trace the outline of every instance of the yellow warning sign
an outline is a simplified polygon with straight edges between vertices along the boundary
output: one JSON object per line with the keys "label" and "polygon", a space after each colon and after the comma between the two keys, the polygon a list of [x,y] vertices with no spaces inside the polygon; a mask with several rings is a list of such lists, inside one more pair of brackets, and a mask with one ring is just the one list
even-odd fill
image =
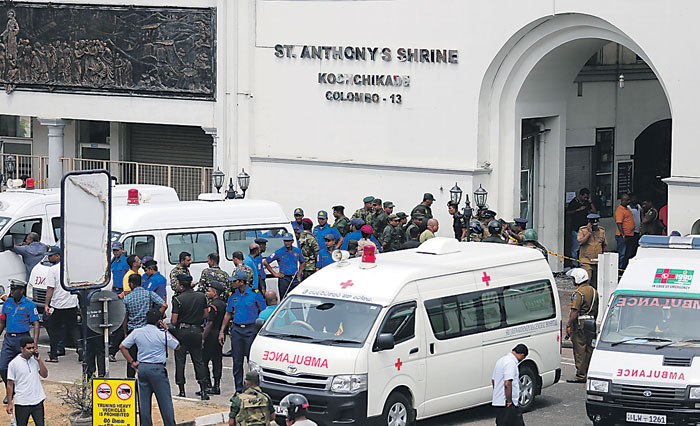
{"label": "yellow warning sign", "polygon": [[93,398],[93,425],[112,425],[133,426],[137,426],[136,413],[136,381],[133,379],[100,379],[92,380]]}

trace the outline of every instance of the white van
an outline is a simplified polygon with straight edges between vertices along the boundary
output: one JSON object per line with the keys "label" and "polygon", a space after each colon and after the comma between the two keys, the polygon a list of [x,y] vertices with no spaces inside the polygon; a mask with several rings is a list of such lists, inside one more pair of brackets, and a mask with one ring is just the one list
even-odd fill
{"label": "white van", "polygon": [[586,407],[588,415],[595,425],[632,424],[660,424],[695,425],[700,423],[700,277],[694,277],[696,271],[700,272],[700,237],[643,236],[636,257],[632,259],[610,301],[592,357],[588,373]]}
{"label": "white van", "polygon": [[415,249],[377,255],[375,264],[362,263],[359,258],[327,266],[303,282],[280,305],[261,329],[252,346],[249,366],[260,373],[262,390],[270,394],[275,405],[288,393],[300,392],[310,400],[309,417],[320,424],[366,424],[370,418],[383,425],[407,425],[413,421],[489,403],[492,396],[491,376],[497,359],[510,352],[517,343],[526,343],[531,353],[520,365],[521,405],[528,410],[542,388],[553,385],[560,379],[560,311],[556,285],[549,267],[539,251],[516,246],[482,243],[463,243],[447,238],[433,238]]}
{"label": "white van", "polygon": [[[52,189],[13,189],[0,193],[0,285],[8,287],[9,280],[14,278],[23,280],[27,279],[25,267],[20,256],[10,250],[13,245],[23,242],[29,232],[37,232],[41,237],[41,241],[48,245],[56,245],[60,240],[60,188]],[[115,185],[112,189],[113,204],[126,204],[129,190],[137,189],[143,201],[148,199],[148,203],[177,202],[179,199],[174,189],[169,187],[152,185]],[[36,288],[37,305],[43,308],[45,292],[45,283],[40,283]]]}
{"label": "white van", "polygon": [[[113,202],[112,241],[122,241],[126,255],[151,256],[157,261],[159,272],[168,279],[171,270],[178,265],[180,252],[189,252],[192,256],[190,272],[196,282],[207,265],[208,255],[217,252],[220,257],[220,267],[230,274],[234,268],[232,255],[236,251],[241,251],[245,257],[249,254],[249,245],[260,237],[268,239],[265,257],[283,246],[282,237],[286,232],[293,232],[291,225],[280,205],[272,201],[236,199],[234,200],[186,201],[170,203],[131,205],[117,205]],[[173,293],[167,285],[168,301]],[[268,285],[276,285],[276,279],[267,281]]]}

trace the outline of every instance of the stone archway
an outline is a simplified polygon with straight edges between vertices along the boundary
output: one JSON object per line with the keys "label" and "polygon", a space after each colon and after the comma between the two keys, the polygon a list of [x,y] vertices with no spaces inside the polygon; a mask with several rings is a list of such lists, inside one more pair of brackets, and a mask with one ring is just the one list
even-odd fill
{"label": "stone archway", "polygon": [[616,27],[597,17],[579,14],[566,14],[547,17],[531,23],[516,34],[504,45],[484,75],[479,99],[478,164],[489,163],[493,170],[487,180],[491,204],[501,217],[509,219],[518,215],[520,198],[521,124],[525,119],[539,118],[545,129],[540,171],[541,190],[537,202],[540,213],[536,213],[535,226],[545,247],[564,254],[563,234],[565,145],[567,134],[567,98],[577,74],[595,51],[611,41],[627,47],[644,60],[656,75],[670,105],[670,101],[663,81],[642,48]]}

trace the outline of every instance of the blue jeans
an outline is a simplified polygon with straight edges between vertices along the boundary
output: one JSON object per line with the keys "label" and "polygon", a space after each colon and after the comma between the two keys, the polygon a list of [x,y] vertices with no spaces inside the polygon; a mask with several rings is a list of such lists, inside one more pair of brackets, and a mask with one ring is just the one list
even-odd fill
{"label": "blue jeans", "polygon": [[616,235],[615,238],[617,246],[616,250],[619,256],[618,264],[618,268],[625,269],[627,265],[627,246],[625,240],[623,236]]}
{"label": "blue jeans", "polygon": [[249,357],[251,346],[255,336],[255,330],[253,325],[247,325],[244,329],[234,324],[231,330],[231,343],[233,362],[233,370],[234,382],[237,392],[243,392],[244,388],[243,383],[243,360],[245,356],[249,359]]}
{"label": "blue jeans", "polygon": [[140,406],[140,424],[143,426],[153,426],[151,413],[152,401],[152,395],[155,393],[164,426],[175,426],[174,410],[172,401],[170,384],[166,368],[163,364],[147,363],[139,363],[138,368],[139,402]]}
{"label": "blue jeans", "polygon": [[[574,230],[576,231],[571,231],[572,240],[571,247],[570,257],[574,259],[578,259],[579,249],[579,244],[577,239],[578,231],[579,230]],[[576,268],[580,267],[580,263],[577,261],[572,261],[572,267]]]}

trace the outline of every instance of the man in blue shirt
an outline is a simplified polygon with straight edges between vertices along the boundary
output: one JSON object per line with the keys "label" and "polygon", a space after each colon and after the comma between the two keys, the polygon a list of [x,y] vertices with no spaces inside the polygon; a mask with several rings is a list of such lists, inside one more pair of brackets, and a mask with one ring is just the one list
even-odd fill
{"label": "man in blue shirt", "polygon": [[[301,276],[303,264],[305,260],[301,250],[297,247],[293,247],[294,238],[291,234],[287,233],[283,236],[284,247],[280,248],[262,262],[271,274],[278,278],[278,287],[280,298],[283,299],[287,294],[290,291],[299,284]],[[279,268],[279,272],[275,272],[269,264],[277,260]]]}
{"label": "man in blue shirt", "polygon": [[158,271],[157,262],[154,260],[147,260],[144,264],[145,273],[142,277],[142,285],[146,290],[154,292],[165,300],[166,298],[167,292],[166,288],[167,282],[166,278]]}
{"label": "man in blue shirt", "polygon": [[119,294],[123,292],[123,278],[128,271],[129,267],[126,261],[126,257],[123,253],[123,243],[116,241],[112,243],[113,258],[111,262],[112,282],[112,289],[115,293]]}
{"label": "man in blue shirt", "polygon": [[259,290],[260,292],[264,292],[265,288],[260,286],[259,281],[259,275],[256,261],[255,260],[255,256],[257,256],[259,252],[259,247],[255,242],[249,246],[249,255],[245,258],[243,263],[250,268],[253,272],[253,282],[251,286],[251,290]]}
{"label": "man in blue shirt", "polygon": [[329,234],[334,236],[334,240],[336,244],[335,247],[338,248],[342,245],[343,238],[339,231],[335,228],[329,225],[328,224],[328,213],[322,210],[318,212],[317,222],[318,220],[318,225],[313,228],[313,234],[316,238],[320,247],[324,247],[324,237]]}
{"label": "man in blue shirt", "polygon": [[256,265],[258,274],[258,278],[259,288],[265,290],[267,289],[265,281],[266,277],[266,271],[263,262],[264,257],[263,256],[267,245],[268,239],[260,237],[255,239],[255,243],[258,245],[259,249],[257,254],[254,258]]}
{"label": "man in blue shirt", "polygon": [[[151,309],[146,316],[147,325],[137,329],[130,333],[121,344],[119,349],[131,367],[138,371],[140,418],[140,424],[144,426],[152,426],[151,409],[152,397],[155,393],[164,426],[175,426],[174,412],[168,375],[165,366],[167,355],[166,346],[177,351],[180,347],[179,342],[167,330],[162,320],[162,313],[157,309]],[[128,350],[134,346],[138,347],[138,362],[134,359]]]}
{"label": "man in blue shirt", "polygon": [[[160,312],[163,313],[167,308],[167,303],[155,293],[145,290],[141,285],[141,276],[138,274],[132,274],[128,279],[128,284],[132,291],[123,298],[126,309],[126,314],[122,325],[127,335],[138,328],[145,326],[147,314],[153,305],[160,307]],[[132,378],[136,376],[136,371],[131,365],[127,364],[127,377]],[[130,347],[130,353],[133,358],[137,358],[137,347]]]}
{"label": "man in blue shirt", "polygon": [[334,262],[332,258],[332,253],[334,249],[336,244],[335,237],[333,234],[326,234],[324,238],[325,247],[320,250],[318,256],[317,268],[320,269]]}
{"label": "man in blue shirt", "polygon": [[260,312],[258,318],[262,319],[266,321],[272,314],[276,309],[279,303],[277,294],[273,291],[267,291],[264,296],[265,298],[265,302],[267,306],[264,310]]}
{"label": "man in blue shirt", "polygon": [[15,253],[21,256],[26,268],[26,280],[29,280],[29,277],[34,266],[40,262],[45,255],[46,249],[46,245],[40,242],[40,237],[38,233],[34,232],[30,232],[26,237],[24,242],[21,244],[15,245],[12,249]]}
{"label": "man in blue shirt", "polygon": [[[36,347],[39,336],[39,318],[38,311],[35,304],[24,296],[24,294],[27,283],[19,280],[10,280],[10,297],[3,303],[0,318],[0,335],[4,329],[6,331],[0,354],[0,376],[7,385],[7,373],[9,364],[21,351],[20,341],[22,337],[29,336],[30,327],[33,327],[33,334],[34,344]],[[3,403],[7,404],[7,396]]]}
{"label": "man in blue shirt", "polygon": [[297,207],[294,211],[294,216],[295,220],[291,222],[291,224],[295,233],[299,234],[304,231],[303,230],[302,221],[304,217],[304,213],[303,209]]}
{"label": "man in blue shirt", "polygon": [[[342,250],[348,250],[348,242],[351,240],[359,241],[363,238],[360,230],[364,224],[364,220],[356,218],[351,221],[351,226],[352,232],[345,236],[344,240],[340,248]],[[371,234],[370,239],[376,246],[379,252],[381,252],[381,245],[375,237]]]}
{"label": "man in blue shirt", "polygon": [[243,357],[249,358],[251,345],[255,336],[255,322],[261,312],[266,308],[266,304],[259,292],[255,292],[246,286],[247,275],[243,271],[237,270],[231,278],[233,293],[229,296],[226,311],[219,334],[219,343],[223,346],[225,339],[224,331],[228,325],[229,321],[233,318],[233,323],[231,329],[231,342],[233,361],[233,372],[236,391],[243,392]]}

